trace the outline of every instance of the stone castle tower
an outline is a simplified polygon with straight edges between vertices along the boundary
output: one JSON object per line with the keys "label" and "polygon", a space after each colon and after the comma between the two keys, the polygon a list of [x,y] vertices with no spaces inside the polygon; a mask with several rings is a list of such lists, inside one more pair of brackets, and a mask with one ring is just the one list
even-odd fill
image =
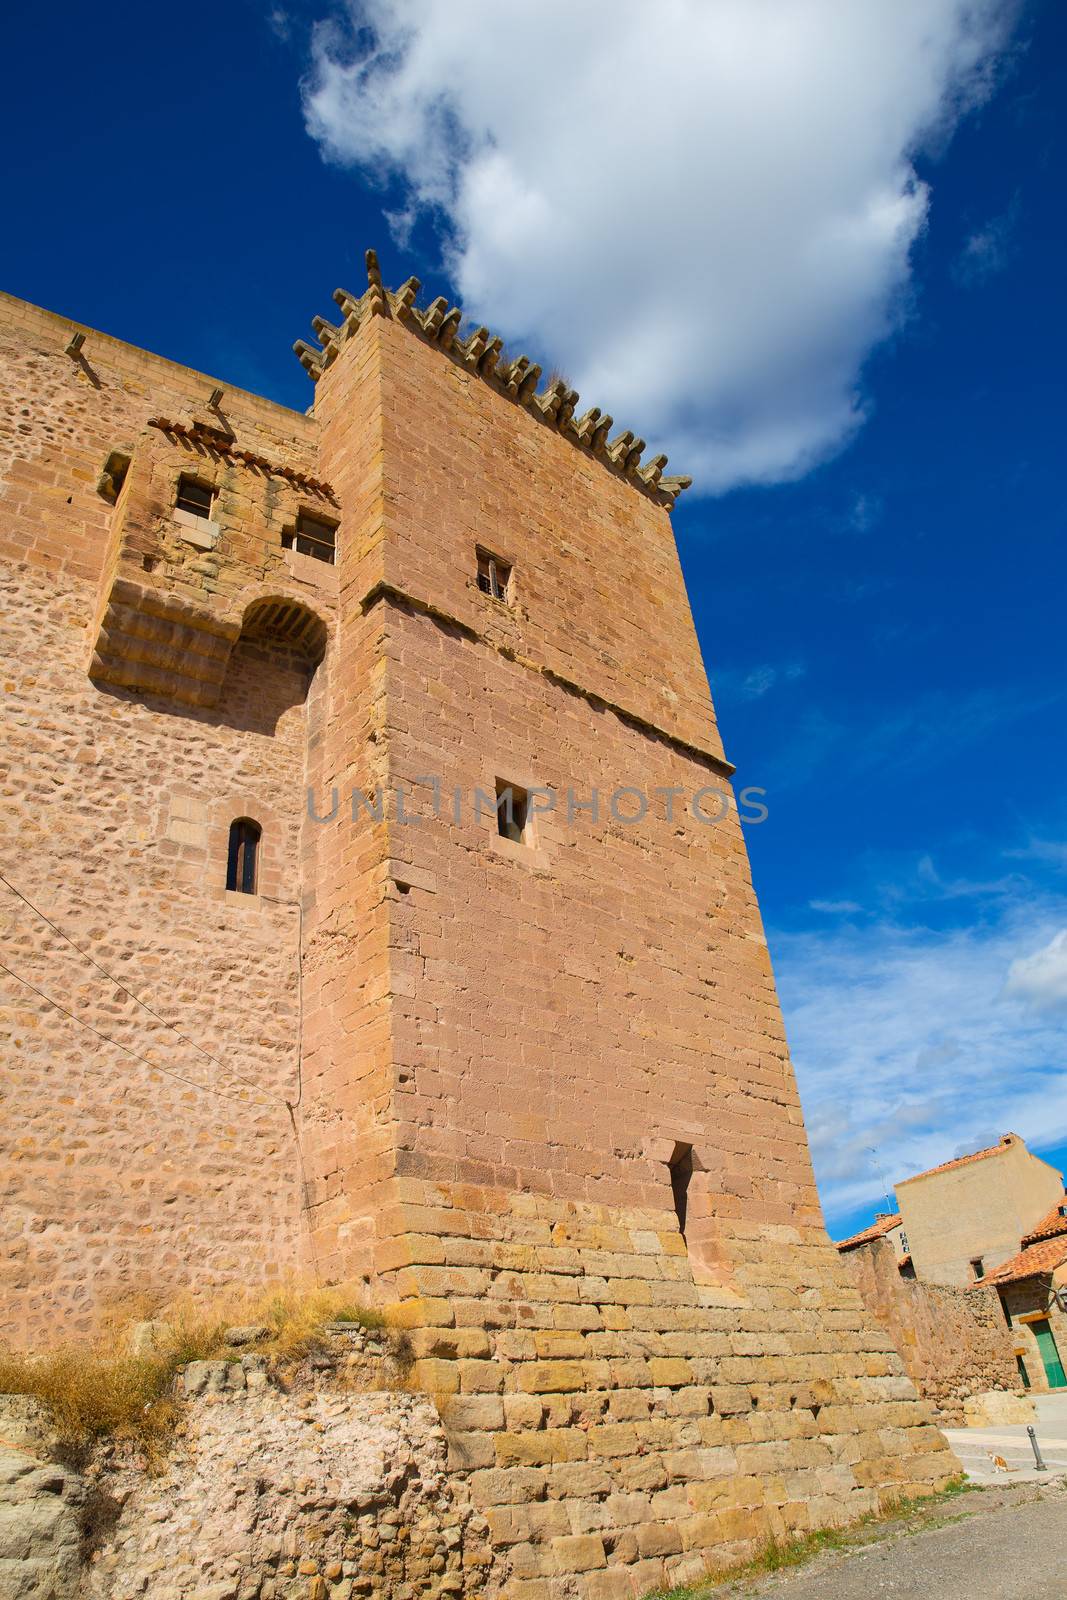
{"label": "stone castle tower", "polygon": [[389,292],[370,253],[364,294],[337,293],[343,321],[296,350],[317,385],[306,417],[14,300],[0,301],[4,403],[0,552],[5,593],[2,1076],[5,1111],[0,1327],[23,1342],[87,1327],[105,1299],[144,1288],[248,1282],[292,1272],[359,1282],[412,1333],[418,1382],[438,1397],[457,1470],[490,1518],[496,1584],[530,1600],[577,1594],[608,1600],[697,1576],[716,1555],[765,1534],[837,1520],[945,1480],[956,1465],[827,1242],[735,802],[708,692],[668,517],[680,480],[595,410],[577,417],[575,395],[477,329],[441,299],[420,311],[415,280]]}

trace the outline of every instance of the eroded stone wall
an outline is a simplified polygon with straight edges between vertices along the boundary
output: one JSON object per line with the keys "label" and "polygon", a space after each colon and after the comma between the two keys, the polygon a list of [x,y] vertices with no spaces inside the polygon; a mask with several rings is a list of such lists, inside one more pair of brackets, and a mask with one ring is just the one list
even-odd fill
{"label": "eroded stone wall", "polygon": [[995,1289],[962,1290],[952,1286],[901,1278],[894,1248],[881,1238],[842,1254],[842,1260],[869,1311],[888,1332],[920,1394],[930,1400],[944,1424],[952,1426],[964,1425],[964,1402],[971,1396],[994,1390],[1012,1390],[1020,1384],[1013,1351],[1013,1343]]}

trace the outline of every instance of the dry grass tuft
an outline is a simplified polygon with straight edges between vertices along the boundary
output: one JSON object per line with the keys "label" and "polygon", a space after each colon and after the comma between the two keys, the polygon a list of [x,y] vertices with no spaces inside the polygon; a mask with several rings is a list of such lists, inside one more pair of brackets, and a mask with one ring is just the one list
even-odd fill
{"label": "dry grass tuft", "polygon": [[188,1362],[235,1355],[225,1342],[226,1329],[241,1323],[265,1326],[269,1335],[251,1347],[278,1366],[294,1365],[325,1342],[324,1325],[333,1322],[354,1322],[366,1328],[384,1327],[382,1314],[361,1304],[345,1286],[311,1289],[292,1282],[267,1292],[242,1291],[208,1301],[189,1296],[164,1308],[141,1297],[109,1308],[94,1339],[64,1344],[35,1355],[0,1349],[0,1393],[35,1396],[50,1409],[64,1458],[82,1461],[95,1443],[106,1438],[138,1444],[152,1465],[159,1462],[182,1411],[173,1394],[175,1375]]}

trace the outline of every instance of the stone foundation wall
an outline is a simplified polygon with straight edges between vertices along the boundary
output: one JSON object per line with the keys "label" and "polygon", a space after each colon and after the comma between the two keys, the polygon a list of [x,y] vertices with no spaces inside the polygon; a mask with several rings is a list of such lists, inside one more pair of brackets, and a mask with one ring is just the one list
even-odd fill
{"label": "stone foundation wall", "polygon": [[971,1396],[994,1390],[1012,1390],[1020,1384],[1010,1335],[995,1290],[967,1290],[901,1278],[892,1246],[880,1239],[843,1253],[842,1259],[868,1310],[887,1331],[919,1393],[932,1403],[945,1425],[964,1426],[964,1402]]}
{"label": "stone foundation wall", "polygon": [[929,1492],[959,1471],[886,1335],[874,1326],[821,1230],[739,1223],[728,1234],[735,1275],[733,1289],[697,1284],[672,1212],[609,1207],[408,1179],[397,1182],[398,1212],[409,1230],[381,1249],[396,1261],[393,1280],[416,1355],[415,1379],[437,1397],[450,1441],[450,1465],[468,1479],[473,1502],[487,1517],[493,1554],[492,1582],[516,1600],[627,1597],[701,1577],[711,1565],[748,1552],[762,1539],[847,1521],[902,1495]]}

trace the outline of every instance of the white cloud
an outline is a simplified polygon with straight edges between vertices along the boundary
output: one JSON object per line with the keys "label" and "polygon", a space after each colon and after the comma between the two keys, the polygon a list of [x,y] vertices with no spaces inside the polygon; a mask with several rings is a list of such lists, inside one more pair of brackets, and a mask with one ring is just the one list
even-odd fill
{"label": "white cloud", "polygon": [[433,207],[446,233],[445,259],[467,310],[568,373],[584,396],[672,453],[674,468],[695,471],[703,489],[788,479],[842,445],[864,418],[861,363],[898,320],[910,277],[909,254],[927,216],[931,194],[915,173],[912,158],[925,139],[942,141],[962,112],[986,95],[1016,8],[1004,0],[662,0],[653,8],[628,0],[339,0],[342,9],[315,31],[313,63],[303,90],[307,126],[329,158],[401,180],[404,196],[393,214],[409,229],[415,209]]}
{"label": "white cloud", "polygon": [[884,919],[834,925],[823,931],[772,935],[771,944],[820,1187],[830,1223],[858,1206],[875,1205],[881,1197],[880,1169],[891,1183],[1012,1130],[1043,1147],[1067,1139],[1067,1032],[1055,1010],[1067,996],[1067,901],[1036,899],[1031,890],[1006,903],[976,905],[972,925],[947,929],[905,928]]}
{"label": "white cloud", "polygon": [[813,899],[808,902],[810,909],[820,913],[830,915],[843,915],[847,916],[860,913],[863,908],[859,902],[847,899],[837,900]]}
{"label": "white cloud", "polygon": [[1062,929],[1055,934],[1047,944],[1030,955],[1016,959],[1011,965],[1006,986],[1006,993],[1037,1011],[1067,1010],[1067,929]]}

